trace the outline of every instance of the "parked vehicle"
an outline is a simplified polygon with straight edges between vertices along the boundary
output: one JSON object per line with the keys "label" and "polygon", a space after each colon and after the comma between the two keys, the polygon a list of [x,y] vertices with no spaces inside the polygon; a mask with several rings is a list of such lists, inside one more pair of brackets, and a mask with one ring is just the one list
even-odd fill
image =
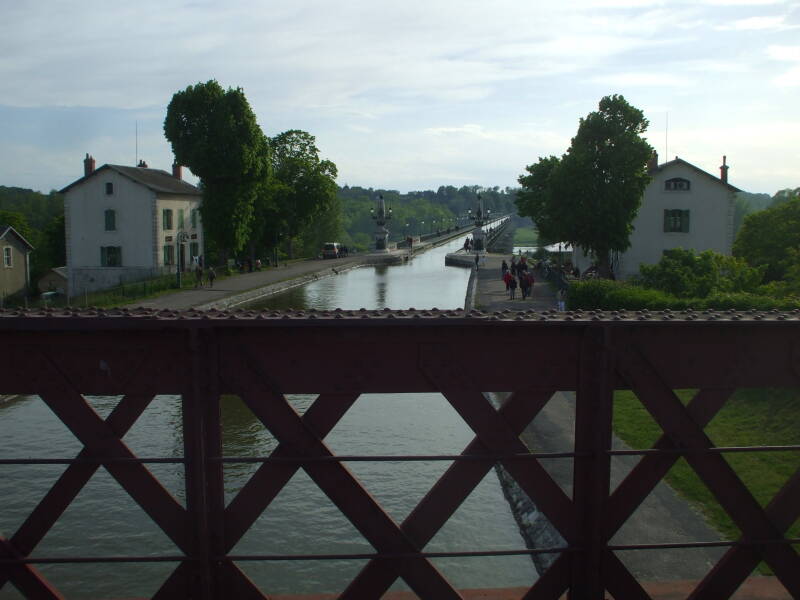
{"label": "parked vehicle", "polygon": [[332,258],[338,258],[340,255],[340,245],[335,242],[328,242],[323,245],[322,251],[322,255],[323,259]]}

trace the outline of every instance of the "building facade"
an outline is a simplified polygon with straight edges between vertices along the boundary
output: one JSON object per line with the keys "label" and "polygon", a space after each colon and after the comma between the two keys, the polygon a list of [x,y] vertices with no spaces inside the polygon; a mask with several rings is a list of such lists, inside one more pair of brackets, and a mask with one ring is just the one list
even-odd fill
{"label": "building facade", "polygon": [[200,189],[182,180],[181,166],[174,165],[172,172],[149,168],[143,161],[136,167],[106,164],[95,170],[95,160],[87,154],[84,163],[84,176],[61,190],[65,198],[65,217],[68,288],[71,296],[172,272],[178,267],[184,270],[191,266],[192,258],[203,256],[203,235],[199,212],[202,198]]}
{"label": "building facade", "polygon": [[[666,250],[677,248],[692,249],[699,253],[709,249],[727,256],[731,254],[734,232],[735,193],[741,190],[728,183],[727,173],[729,168],[724,156],[719,178],[679,158],[659,165],[657,156],[655,152],[648,166],[652,179],[646,189],[637,215],[633,222],[633,231],[630,238],[631,248],[617,256],[614,262],[614,272],[617,277],[624,279],[638,273],[641,264],[657,264]],[[583,271],[591,265],[591,260],[577,248],[573,254],[573,262]]]}
{"label": "building facade", "polygon": [[19,233],[12,226],[0,223],[0,299],[29,289],[30,283],[30,253],[33,249],[30,243]]}

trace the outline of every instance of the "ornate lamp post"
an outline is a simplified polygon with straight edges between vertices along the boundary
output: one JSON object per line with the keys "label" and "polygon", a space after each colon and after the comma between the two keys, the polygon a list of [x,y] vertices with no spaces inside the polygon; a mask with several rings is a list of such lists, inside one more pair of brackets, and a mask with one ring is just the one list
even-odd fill
{"label": "ornate lamp post", "polygon": [[179,231],[176,236],[176,278],[177,286],[180,290],[182,283],[182,272],[183,268],[182,251],[183,244],[189,240],[189,235],[184,231]]}
{"label": "ornate lamp post", "polygon": [[377,252],[389,252],[388,245],[388,240],[389,232],[384,225],[392,218],[392,208],[386,209],[383,196],[380,194],[375,207],[370,209],[371,217],[375,222],[377,227],[375,233],[375,248]]}
{"label": "ornate lamp post", "polygon": [[485,235],[482,228],[486,214],[483,207],[482,196],[477,195],[478,205],[474,216],[469,210],[471,218],[474,222],[475,227],[473,231],[473,249],[477,255],[485,253]]}

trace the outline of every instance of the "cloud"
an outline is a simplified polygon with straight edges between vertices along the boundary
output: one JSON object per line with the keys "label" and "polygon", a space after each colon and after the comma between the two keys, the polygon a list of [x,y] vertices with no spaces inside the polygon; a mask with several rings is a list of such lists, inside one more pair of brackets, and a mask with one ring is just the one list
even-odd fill
{"label": "cloud", "polygon": [[648,88],[657,87],[685,87],[692,84],[690,79],[683,75],[675,75],[660,73],[637,72],[621,73],[596,76],[591,79],[593,82],[621,89],[636,87],[644,87]]}
{"label": "cloud", "polygon": [[740,31],[771,30],[775,30],[794,29],[798,27],[786,24],[784,16],[757,16],[738,20],[730,24],[720,25],[715,28],[723,31],[727,30]]}

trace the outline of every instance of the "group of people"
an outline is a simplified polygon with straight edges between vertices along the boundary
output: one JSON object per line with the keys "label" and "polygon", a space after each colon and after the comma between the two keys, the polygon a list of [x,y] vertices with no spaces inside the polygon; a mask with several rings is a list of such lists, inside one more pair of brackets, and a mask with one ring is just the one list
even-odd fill
{"label": "group of people", "polygon": [[512,256],[510,267],[505,260],[502,261],[501,270],[501,276],[506,286],[510,299],[515,299],[518,286],[523,300],[532,296],[533,289],[535,281],[532,272],[529,270],[526,257],[522,256],[518,262],[516,256]]}
{"label": "group of people", "polygon": [[204,270],[202,263],[196,264],[194,271],[195,273],[195,288],[203,287],[206,277],[210,287],[213,288],[214,281],[216,278],[216,273],[213,266],[209,266],[207,270]]}

